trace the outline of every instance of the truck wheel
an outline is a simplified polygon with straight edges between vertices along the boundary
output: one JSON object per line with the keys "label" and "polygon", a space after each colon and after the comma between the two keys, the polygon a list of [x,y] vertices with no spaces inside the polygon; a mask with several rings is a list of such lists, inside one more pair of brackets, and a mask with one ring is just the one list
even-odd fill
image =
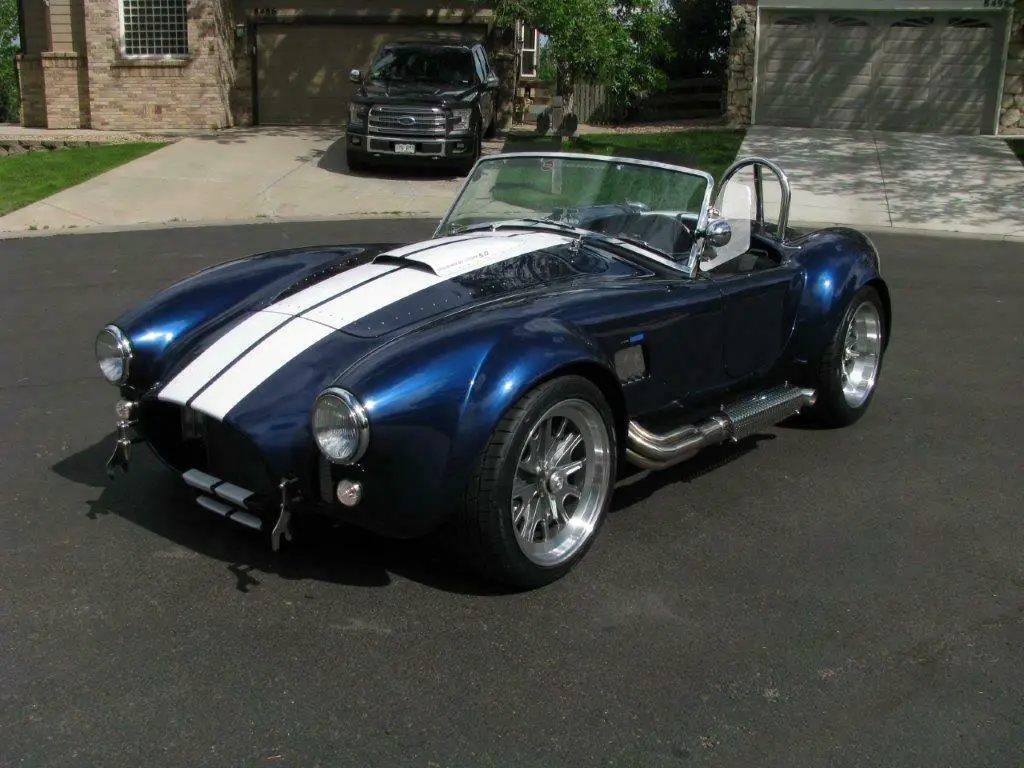
{"label": "truck wheel", "polygon": [[476,162],[482,154],[482,136],[480,123],[478,121],[473,128],[475,128],[473,136],[474,145],[470,155],[459,161],[458,168],[459,175],[465,176],[469,174]]}
{"label": "truck wheel", "polygon": [[537,587],[554,581],[568,573],[585,554],[596,537],[612,500],[617,454],[613,414],[599,388],[584,377],[568,376],[549,381],[528,393],[513,406],[495,428],[468,485],[458,523],[463,552],[472,565],[485,576],[516,586]]}
{"label": "truck wheel", "polygon": [[832,341],[823,353],[816,367],[814,386],[817,392],[817,402],[807,414],[820,423],[830,426],[846,426],[854,423],[865,413],[874,395],[881,370],[886,341],[885,336],[885,312],[876,290],[868,285],[856,294],[835,331]]}
{"label": "truck wheel", "polygon": [[346,150],[346,160],[349,171],[358,172],[364,171],[370,166],[361,153],[350,150]]}

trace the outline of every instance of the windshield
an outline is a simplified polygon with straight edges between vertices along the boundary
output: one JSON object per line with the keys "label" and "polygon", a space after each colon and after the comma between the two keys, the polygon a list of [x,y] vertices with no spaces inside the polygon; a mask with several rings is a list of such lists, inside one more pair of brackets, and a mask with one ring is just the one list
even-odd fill
{"label": "windshield", "polygon": [[466,86],[471,85],[473,81],[474,69],[473,57],[467,49],[436,46],[386,46],[379,51],[371,65],[370,80],[393,82],[427,82]]}
{"label": "windshield", "polygon": [[561,153],[523,153],[482,159],[436,232],[440,236],[455,234],[473,226],[529,219],[546,224],[573,226],[641,244],[677,260],[688,255],[693,243],[693,233],[702,210],[708,202],[713,181],[710,176],[699,171],[629,159]]}

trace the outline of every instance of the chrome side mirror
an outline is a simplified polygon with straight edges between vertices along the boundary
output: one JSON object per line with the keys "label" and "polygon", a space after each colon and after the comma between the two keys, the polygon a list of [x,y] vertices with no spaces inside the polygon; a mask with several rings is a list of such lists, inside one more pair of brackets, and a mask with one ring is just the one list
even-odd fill
{"label": "chrome side mirror", "polygon": [[712,219],[708,225],[707,230],[707,239],[710,245],[716,248],[721,248],[729,244],[732,239],[732,228],[729,222],[724,219]]}
{"label": "chrome side mirror", "polygon": [[352,69],[349,73],[349,80],[353,83],[357,84],[361,82],[361,73],[359,69]]}

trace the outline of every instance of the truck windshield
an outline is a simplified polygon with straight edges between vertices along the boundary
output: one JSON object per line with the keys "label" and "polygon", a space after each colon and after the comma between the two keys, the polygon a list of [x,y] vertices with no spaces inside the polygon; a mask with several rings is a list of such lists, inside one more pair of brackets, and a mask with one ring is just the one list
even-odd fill
{"label": "truck windshield", "polygon": [[438,46],[406,46],[385,46],[376,55],[371,66],[370,78],[375,81],[390,82],[426,82],[468,86],[473,83],[474,71],[474,62],[471,54],[468,50],[461,48]]}

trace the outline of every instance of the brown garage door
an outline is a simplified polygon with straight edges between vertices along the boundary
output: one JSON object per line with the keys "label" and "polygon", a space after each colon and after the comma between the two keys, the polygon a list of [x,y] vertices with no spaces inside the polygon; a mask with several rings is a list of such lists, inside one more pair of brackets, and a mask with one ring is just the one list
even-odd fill
{"label": "brown garage door", "polygon": [[351,68],[365,70],[379,44],[395,40],[482,41],[486,33],[485,26],[333,25],[282,25],[260,25],[257,31],[258,122],[262,124],[315,125],[345,125],[348,101],[355,87],[347,78]]}
{"label": "brown garage door", "polygon": [[758,62],[759,83],[755,111],[755,123],[800,127],[849,128],[966,133],[990,132],[994,121],[1006,14],[992,13],[871,13],[774,11],[764,13]]}

